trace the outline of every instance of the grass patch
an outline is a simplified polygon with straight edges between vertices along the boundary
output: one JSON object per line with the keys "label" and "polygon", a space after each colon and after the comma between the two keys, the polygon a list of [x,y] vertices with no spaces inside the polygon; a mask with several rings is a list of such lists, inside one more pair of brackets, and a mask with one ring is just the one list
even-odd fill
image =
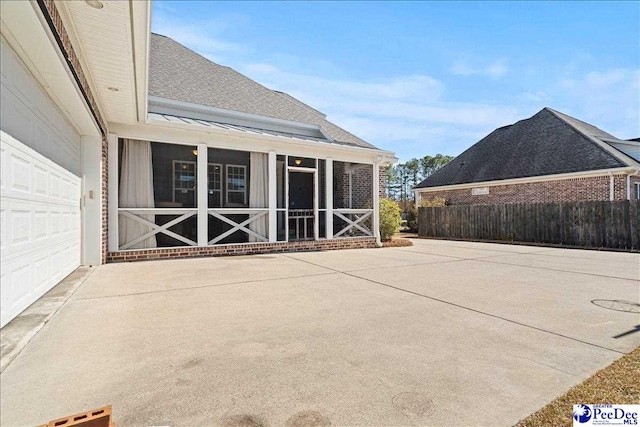
{"label": "grass patch", "polygon": [[573,405],[581,403],[588,404],[638,404],[640,400],[640,346],[630,353],[625,355],[580,384],[572,388],[566,393],[538,411],[518,423],[516,427],[561,426],[572,426],[573,422],[572,415]]}

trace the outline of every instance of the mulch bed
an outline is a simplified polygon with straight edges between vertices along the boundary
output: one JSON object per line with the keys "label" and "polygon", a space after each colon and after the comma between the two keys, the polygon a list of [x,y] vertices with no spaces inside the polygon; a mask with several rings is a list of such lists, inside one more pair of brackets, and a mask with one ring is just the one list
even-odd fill
{"label": "mulch bed", "polygon": [[396,237],[392,237],[392,239],[388,241],[383,241],[382,243],[383,247],[400,247],[411,246],[414,244],[410,240],[403,238]]}
{"label": "mulch bed", "polygon": [[637,404],[640,400],[640,346],[609,366],[599,371],[594,375],[538,411],[518,423],[516,427],[561,426],[573,426],[572,412],[574,404]]}

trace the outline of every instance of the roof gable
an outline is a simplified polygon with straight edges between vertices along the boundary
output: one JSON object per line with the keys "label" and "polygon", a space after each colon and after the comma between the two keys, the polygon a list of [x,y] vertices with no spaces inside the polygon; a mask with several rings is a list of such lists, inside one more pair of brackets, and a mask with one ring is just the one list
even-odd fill
{"label": "roof gable", "polygon": [[[627,165],[593,141],[587,134],[610,135],[595,127],[550,109],[545,108],[533,116],[511,125],[497,129],[475,144],[437,172],[420,183],[416,188],[420,188],[500,180],[623,167]],[[570,125],[568,119],[573,121]]]}
{"label": "roof gable", "polygon": [[152,33],[150,47],[149,84],[149,95],[152,96],[279,119],[317,125],[333,140],[338,143],[366,148],[377,148],[372,145],[328,121],[323,114],[289,95],[269,89],[230,68],[215,63],[167,37]]}

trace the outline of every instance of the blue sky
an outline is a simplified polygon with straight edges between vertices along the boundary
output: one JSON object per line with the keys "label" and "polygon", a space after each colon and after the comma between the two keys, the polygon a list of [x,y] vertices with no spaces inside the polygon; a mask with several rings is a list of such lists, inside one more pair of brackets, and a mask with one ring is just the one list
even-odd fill
{"label": "blue sky", "polygon": [[256,2],[154,1],[152,30],[170,37],[219,64],[229,66],[270,88],[285,91],[327,114],[332,121],[381,148],[395,151],[401,161],[438,153],[457,155],[494,129],[533,115],[546,105],[593,124],[621,138],[640,137],[640,2]]}

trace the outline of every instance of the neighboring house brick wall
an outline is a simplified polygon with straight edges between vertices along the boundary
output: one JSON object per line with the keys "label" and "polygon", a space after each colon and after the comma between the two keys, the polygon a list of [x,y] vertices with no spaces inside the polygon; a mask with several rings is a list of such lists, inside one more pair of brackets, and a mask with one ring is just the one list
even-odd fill
{"label": "neighboring house brick wall", "polygon": [[[536,203],[610,200],[610,179],[608,175],[593,177],[568,179],[553,181],[544,181],[529,183],[493,186],[489,186],[489,195],[472,195],[472,188],[426,192],[421,193],[421,200],[429,199],[435,197],[443,197],[449,205],[507,204],[514,203]],[[614,200],[626,200],[626,175],[615,175],[614,180]]]}
{"label": "neighboring house brick wall", "polygon": [[118,262],[139,261],[159,259],[191,258],[195,257],[241,255],[251,255],[269,253],[314,251],[324,250],[377,248],[375,237],[362,237],[360,238],[349,238],[313,241],[307,241],[227,245],[203,247],[189,247],[158,249],[135,250],[112,253],[108,253],[107,262]]}

